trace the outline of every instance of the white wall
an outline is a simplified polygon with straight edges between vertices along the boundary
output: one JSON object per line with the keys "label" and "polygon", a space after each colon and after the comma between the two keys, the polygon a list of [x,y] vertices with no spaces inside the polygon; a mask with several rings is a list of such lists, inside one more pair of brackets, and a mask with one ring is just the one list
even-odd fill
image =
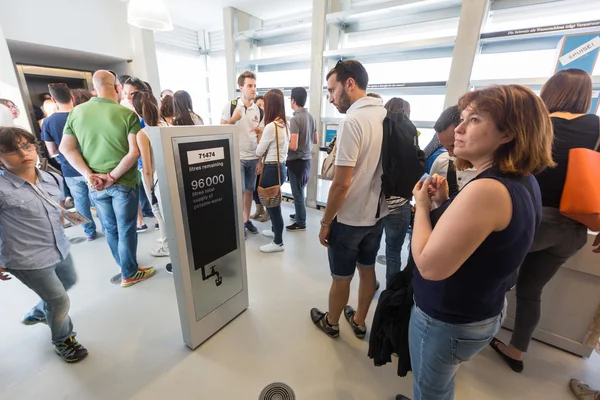
{"label": "white wall", "polygon": [[3,28],[6,39],[15,40],[112,56],[124,59],[132,59],[134,55],[131,43],[129,27],[127,23],[127,3],[117,0],[54,0],[50,1],[38,0],[0,0],[0,24]]}

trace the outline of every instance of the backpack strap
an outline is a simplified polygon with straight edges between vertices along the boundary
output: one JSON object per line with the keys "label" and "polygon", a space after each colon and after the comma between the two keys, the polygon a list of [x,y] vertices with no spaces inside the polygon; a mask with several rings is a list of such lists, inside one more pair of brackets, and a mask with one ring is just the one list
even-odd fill
{"label": "backpack strap", "polygon": [[231,101],[230,110],[230,118],[232,117],[234,112],[237,107],[237,99]]}
{"label": "backpack strap", "polygon": [[260,114],[259,125],[260,123],[261,121],[262,123],[264,116],[264,112],[262,108],[258,107],[259,109]]}

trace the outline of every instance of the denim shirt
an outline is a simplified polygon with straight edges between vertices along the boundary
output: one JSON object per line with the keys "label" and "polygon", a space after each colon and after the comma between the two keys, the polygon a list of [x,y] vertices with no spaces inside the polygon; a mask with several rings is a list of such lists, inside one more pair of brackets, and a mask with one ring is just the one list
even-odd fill
{"label": "denim shirt", "polygon": [[[8,171],[2,170],[0,174],[0,266],[16,270],[31,270],[40,269],[52,266],[64,260],[69,252],[69,244],[64,232],[60,217],[62,212],[38,194],[31,184]],[[62,178],[58,176],[54,177],[48,173],[38,170],[39,186],[44,194],[59,203],[63,196],[59,183]]]}

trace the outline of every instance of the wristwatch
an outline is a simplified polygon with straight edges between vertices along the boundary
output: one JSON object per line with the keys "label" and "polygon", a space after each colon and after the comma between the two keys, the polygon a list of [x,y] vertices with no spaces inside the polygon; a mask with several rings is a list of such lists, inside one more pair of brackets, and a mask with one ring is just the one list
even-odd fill
{"label": "wristwatch", "polygon": [[323,220],[321,220],[320,223],[322,227],[330,227],[332,223],[330,222],[328,223]]}

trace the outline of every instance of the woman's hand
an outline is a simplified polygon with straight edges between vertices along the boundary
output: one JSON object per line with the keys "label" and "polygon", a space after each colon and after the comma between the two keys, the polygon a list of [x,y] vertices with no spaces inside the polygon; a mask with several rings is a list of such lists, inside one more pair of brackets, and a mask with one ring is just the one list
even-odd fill
{"label": "woman's hand", "polygon": [[416,209],[422,208],[429,211],[431,207],[431,199],[429,193],[431,183],[432,179],[428,177],[425,181],[418,181],[413,190],[413,195],[415,199],[416,203]]}
{"label": "woman's hand", "polygon": [[428,189],[428,193],[434,203],[439,206],[449,199],[449,188],[448,184],[447,179],[437,174],[434,174],[431,184]]}

